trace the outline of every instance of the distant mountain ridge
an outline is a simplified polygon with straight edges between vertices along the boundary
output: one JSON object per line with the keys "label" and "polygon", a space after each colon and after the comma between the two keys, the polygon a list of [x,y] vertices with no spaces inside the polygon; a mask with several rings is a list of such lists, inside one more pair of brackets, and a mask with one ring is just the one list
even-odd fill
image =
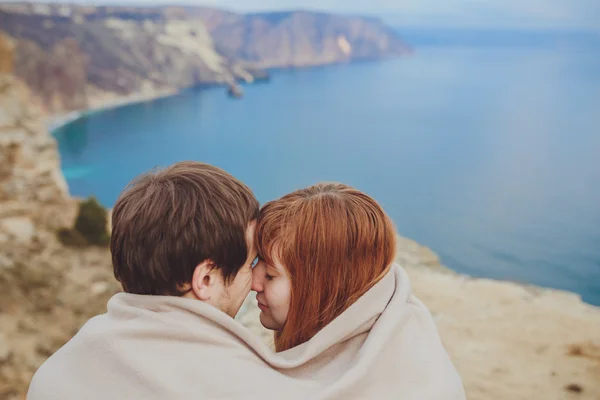
{"label": "distant mountain ridge", "polygon": [[395,32],[377,19],[305,11],[241,14],[205,7],[125,7],[32,3],[0,3],[0,34],[13,44],[13,70],[40,98],[47,112],[54,113],[86,108],[100,99],[139,93],[148,94],[173,91],[203,83],[234,84],[239,80],[249,82],[266,76],[263,68],[308,66],[381,58],[403,54],[408,48]]}
{"label": "distant mountain ridge", "polygon": [[398,34],[377,18],[340,15],[309,11],[283,11],[262,13],[238,14],[208,9],[196,14],[203,19],[213,37],[216,46],[225,56],[242,61],[258,67],[278,67],[318,65],[357,60],[379,59],[387,56],[404,54],[409,50],[407,45],[399,38]]}

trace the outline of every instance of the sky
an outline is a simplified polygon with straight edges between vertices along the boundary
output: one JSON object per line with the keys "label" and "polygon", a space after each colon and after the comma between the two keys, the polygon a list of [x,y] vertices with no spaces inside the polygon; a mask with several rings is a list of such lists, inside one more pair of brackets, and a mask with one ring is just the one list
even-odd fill
{"label": "sky", "polygon": [[[580,29],[600,31],[600,0],[126,0],[128,4],[187,4],[210,5],[240,11],[258,11],[303,8],[357,14],[368,14],[382,17],[387,22],[396,26],[415,27],[483,28],[498,29],[508,28],[527,29]],[[119,0],[70,0],[81,3],[104,4],[120,4]]]}
{"label": "sky", "polygon": [[464,26],[468,27],[513,28],[571,28],[600,30],[600,0],[211,0],[213,4],[235,9],[246,10],[288,8],[317,8],[335,11],[358,13],[372,13],[383,17],[396,24],[412,26],[432,25],[454,27]]}

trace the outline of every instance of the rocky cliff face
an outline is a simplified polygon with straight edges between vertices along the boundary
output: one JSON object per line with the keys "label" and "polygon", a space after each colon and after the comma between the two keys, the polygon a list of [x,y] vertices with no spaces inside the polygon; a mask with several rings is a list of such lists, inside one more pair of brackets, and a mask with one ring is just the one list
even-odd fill
{"label": "rocky cliff face", "polygon": [[7,36],[0,34],[0,74],[13,74],[13,66],[14,62],[13,58],[14,54],[14,45],[12,41]]}
{"label": "rocky cliff face", "polygon": [[171,91],[203,83],[222,83],[231,85],[239,80],[250,82],[266,75],[259,68],[319,65],[363,59],[376,59],[404,53],[406,47],[394,33],[377,20],[301,11],[295,12],[245,15],[198,7],[161,7],[145,8],[76,6],[72,5],[23,3],[0,4],[0,31],[11,37],[15,47],[14,70],[42,100],[47,112],[56,113],[89,107],[97,93],[125,96],[133,94]]}
{"label": "rocky cliff face", "polygon": [[48,134],[43,124],[42,112],[31,104],[37,102],[25,86],[10,75],[0,75],[0,147],[2,151],[0,155],[0,202],[3,206],[0,210],[0,223],[5,224],[15,218],[29,218],[28,226],[38,225],[53,228],[60,226],[64,221],[61,217],[61,209],[70,202],[66,182],[61,174],[56,143]]}
{"label": "rocky cliff face", "polygon": [[112,93],[123,96],[152,91],[176,90],[202,83],[223,83],[230,84],[240,79],[250,81],[254,78],[254,74],[235,61],[227,59],[216,51],[211,37],[200,18],[187,18],[162,10],[150,11],[142,9],[108,8],[92,8],[69,6],[30,5],[0,5],[0,29],[13,38],[15,45],[15,73],[27,83],[35,93],[40,96],[48,112],[53,113],[85,108],[89,105],[93,92]]}
{"label": "rocky cliff face", "polygon": [[319,65],[357,60],[377,59],[406,53],[408,48],[393,31],[377,19],[346,16],[304,11],[279,12],[242,15],[213,9],[193,9],[189,12],[201,16],[213,37],[218,50],[229,58],[241,60],[251,65],[262,67],[279,67]]}
{"label": "rocky cliff face", "polygon": [[32,105],[38,102],[25,85],[12,76],[0,74],[0,399],[22,399],[32,374],[47,357],[70,337],[92,313],[102,312],[108,298],[118,288],[111,273],[109,252],[104,249],[89,249],[81,252],[65,248],[57,241],[56,230],[63,226],[72,226],[77,208],[76,202],[69,197],[65,181],[60,172],[56,143],[43,126],[44,120],[41,110]]}
{"label": "rocky cliff face", "polygon": [[36,93],[49,112],[53,112],[86,108],[88,105],[86,91],[88,80],[87,76],[88,58],[79,46],[78,42],[72,38],[65,38],[53,44],[46,52],[36,42],[29,40],[18,40],[15,59],[16,73],[23,81],[27,82],[32,91]]}

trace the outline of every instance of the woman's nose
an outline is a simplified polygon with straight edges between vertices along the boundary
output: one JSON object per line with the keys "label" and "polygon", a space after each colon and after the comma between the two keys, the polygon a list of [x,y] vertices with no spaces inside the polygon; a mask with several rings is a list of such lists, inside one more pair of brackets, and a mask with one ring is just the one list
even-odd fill
{"label": "woman's nose", "polygon": [[264,273],[263,269],[259,262],[259,264],[255,266],[252,272],[252,283],[251,290],[258,292],[262,292],[263,290],[263,285]]}
{"label": "woman's nose", "polygon": [[253,273],[253,276],[251,290],[261,293],[263,290],[262,279],[259,278],[256,273]]}

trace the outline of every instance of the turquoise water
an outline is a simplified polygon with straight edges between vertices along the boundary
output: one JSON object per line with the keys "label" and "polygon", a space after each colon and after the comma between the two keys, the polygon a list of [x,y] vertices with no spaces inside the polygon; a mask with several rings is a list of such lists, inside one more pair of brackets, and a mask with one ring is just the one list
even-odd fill
{"label": "turquoise water", "polygon": [[262,203],[296,189],[324,180],[342,181],[363,190],[378,199],[395,221],[399,232],[433,248],[450,268],[471,275],[520,281],[579,292],[588,303],[600,304],[600,52],[521,48],[429,48],[418,49],[413,56],[391,61],[274,72],[272,83],[247,86],[245,100],[230,100],[222,89],[191,90],[174,97],[94,114],[55,131],[58,138],[65,176],[74,195],[96,195],[106,207],[112,205],[123,187],[136,175],[153,167],[188,159],[201,160],[222,167],[250,185]]}

